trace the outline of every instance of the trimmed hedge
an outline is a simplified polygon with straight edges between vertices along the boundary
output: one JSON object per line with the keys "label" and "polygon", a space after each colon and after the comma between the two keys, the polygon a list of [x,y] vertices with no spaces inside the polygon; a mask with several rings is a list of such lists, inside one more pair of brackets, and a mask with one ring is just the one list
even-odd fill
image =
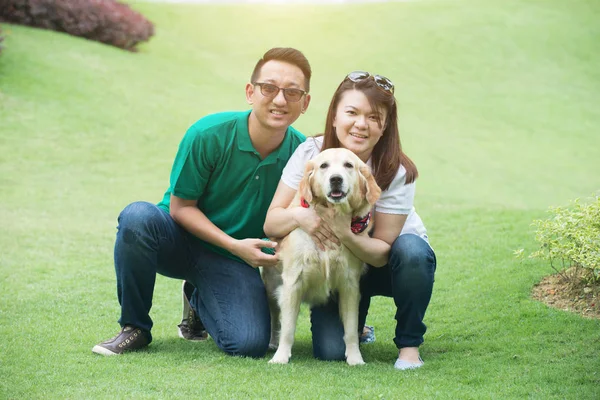
{"label": "trimmed hedge", "polygon": [[135,46],[139,43],[148,40],[154,33],[154,25],[143,16],[126,5],[113,0],[0,0],[0,21],[19,24],[62,32],[111,45],[131,51],[136,51]]}

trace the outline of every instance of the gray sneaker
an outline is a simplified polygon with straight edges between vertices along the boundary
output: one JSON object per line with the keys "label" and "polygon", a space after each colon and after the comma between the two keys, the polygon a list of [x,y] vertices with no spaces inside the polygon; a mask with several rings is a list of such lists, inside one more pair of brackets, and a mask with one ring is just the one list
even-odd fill
{"label": "gray sneaker", "polygon": [[92,352],[106,356],[119,355],[125,352],[137,350],[147,347],[150,342],[147,337],[142,331],[141,329],[130,326],[124,326],[116,336],[93,347]]}
{"label": "gray sneaker", "polygon": [[182,287],[183,307],[183,314],[181,323],[178,326],[178,336],[186,340],[195,341],[203,341],[208,338],[208,334],[202,322],[192,307],[191,308],[190,299],[195,287],[188,282],[183,281]]}

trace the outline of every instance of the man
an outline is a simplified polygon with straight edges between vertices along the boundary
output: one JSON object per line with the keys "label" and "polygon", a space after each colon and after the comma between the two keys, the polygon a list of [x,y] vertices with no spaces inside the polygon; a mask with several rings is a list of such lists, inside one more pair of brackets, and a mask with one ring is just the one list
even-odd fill
{"label": "man", "polygon": [[259,357],[266,353],[270,336],[270,318],[266,294],[257,266],[275,266],[278,257],[260,249],[275,247],[276,243],[264,241],[263,225],[267,210],[285,165],[298,145],[306,138],[290,125],[308,108],[311,71],[308,61],[300,51],[290,48],[272,48],[259,60],[245,89],[250,111],[220,113],[204,117],[191,126],[183,138],[173,164],[169,188],[158,205],[135,201],[120,213],[114,256],[118,297],[121,307],[120,332],[113,338],[94,346],[93,353],[113,355],[146,347],[152,341],[150,312],[156,274],[184,280],[184,300],[189,318],[180,324],[180,336],[190,339],[202,338],[203,328],[212,336],[218,347],[228,354]]}

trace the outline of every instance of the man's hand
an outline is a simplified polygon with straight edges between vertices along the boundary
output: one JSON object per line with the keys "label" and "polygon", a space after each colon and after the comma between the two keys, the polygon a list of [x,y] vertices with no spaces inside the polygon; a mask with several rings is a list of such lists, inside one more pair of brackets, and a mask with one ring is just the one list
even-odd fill
{"label": "man's hand", "polygon": [[275,266],[278,262],[279,259],[277,254],[273,255],[266,254],[260,250],[264,247],[271,248],[275,248],[278,244],[275,242],[267,241],[259,239],[245,239],[241,240],[236,240],[229,251],[243,260],[252,267],[256,268],[260,266],[268,267]]}
{"label": "man's hand", "polygon": [[[327,223],[321,218],[313,208],[307,208],[297,207],[296,210],[295,218],[302,230],[309,234],[319,249],[324,250],[328,248],[332,249],[338,246],[340,242],[338,238]],[[324,212],[328,212],[327,208],[321,207]]]}

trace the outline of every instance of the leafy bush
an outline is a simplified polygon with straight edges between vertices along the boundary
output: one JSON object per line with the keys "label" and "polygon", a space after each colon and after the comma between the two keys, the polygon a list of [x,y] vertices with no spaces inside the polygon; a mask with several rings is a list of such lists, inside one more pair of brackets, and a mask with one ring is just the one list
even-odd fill
{"label": "leafy bush", "polygon": [[154,28],[152,23],[126,5],[113,0],[0,0],[0,21],[14,23],[53,30],[101,42],[135,52],[135,47],[139,42],[146,41],[154,34]]}
{"label": "leafy bush", "polygon": [[3,48],[2,43],[2,42],[4,38],[2,35],[2,29],[0,25],[0,53],[1,53]]}
{"label": "leafy bush", "polygon": [[553,207],[548,211],[553,215],[545,220],[536,220],[531,224],[536,227],[536,240],[540,245],[539,249],[531,254],[530,258],[549,260],[551,265],[557,272],[562,273],[572,267],[583,269],[584,274],[577,274],[594,284],[600,283],[600,196],[596,195],[590,203],[584,204],[578,199],[574,201],[570,207]]}

